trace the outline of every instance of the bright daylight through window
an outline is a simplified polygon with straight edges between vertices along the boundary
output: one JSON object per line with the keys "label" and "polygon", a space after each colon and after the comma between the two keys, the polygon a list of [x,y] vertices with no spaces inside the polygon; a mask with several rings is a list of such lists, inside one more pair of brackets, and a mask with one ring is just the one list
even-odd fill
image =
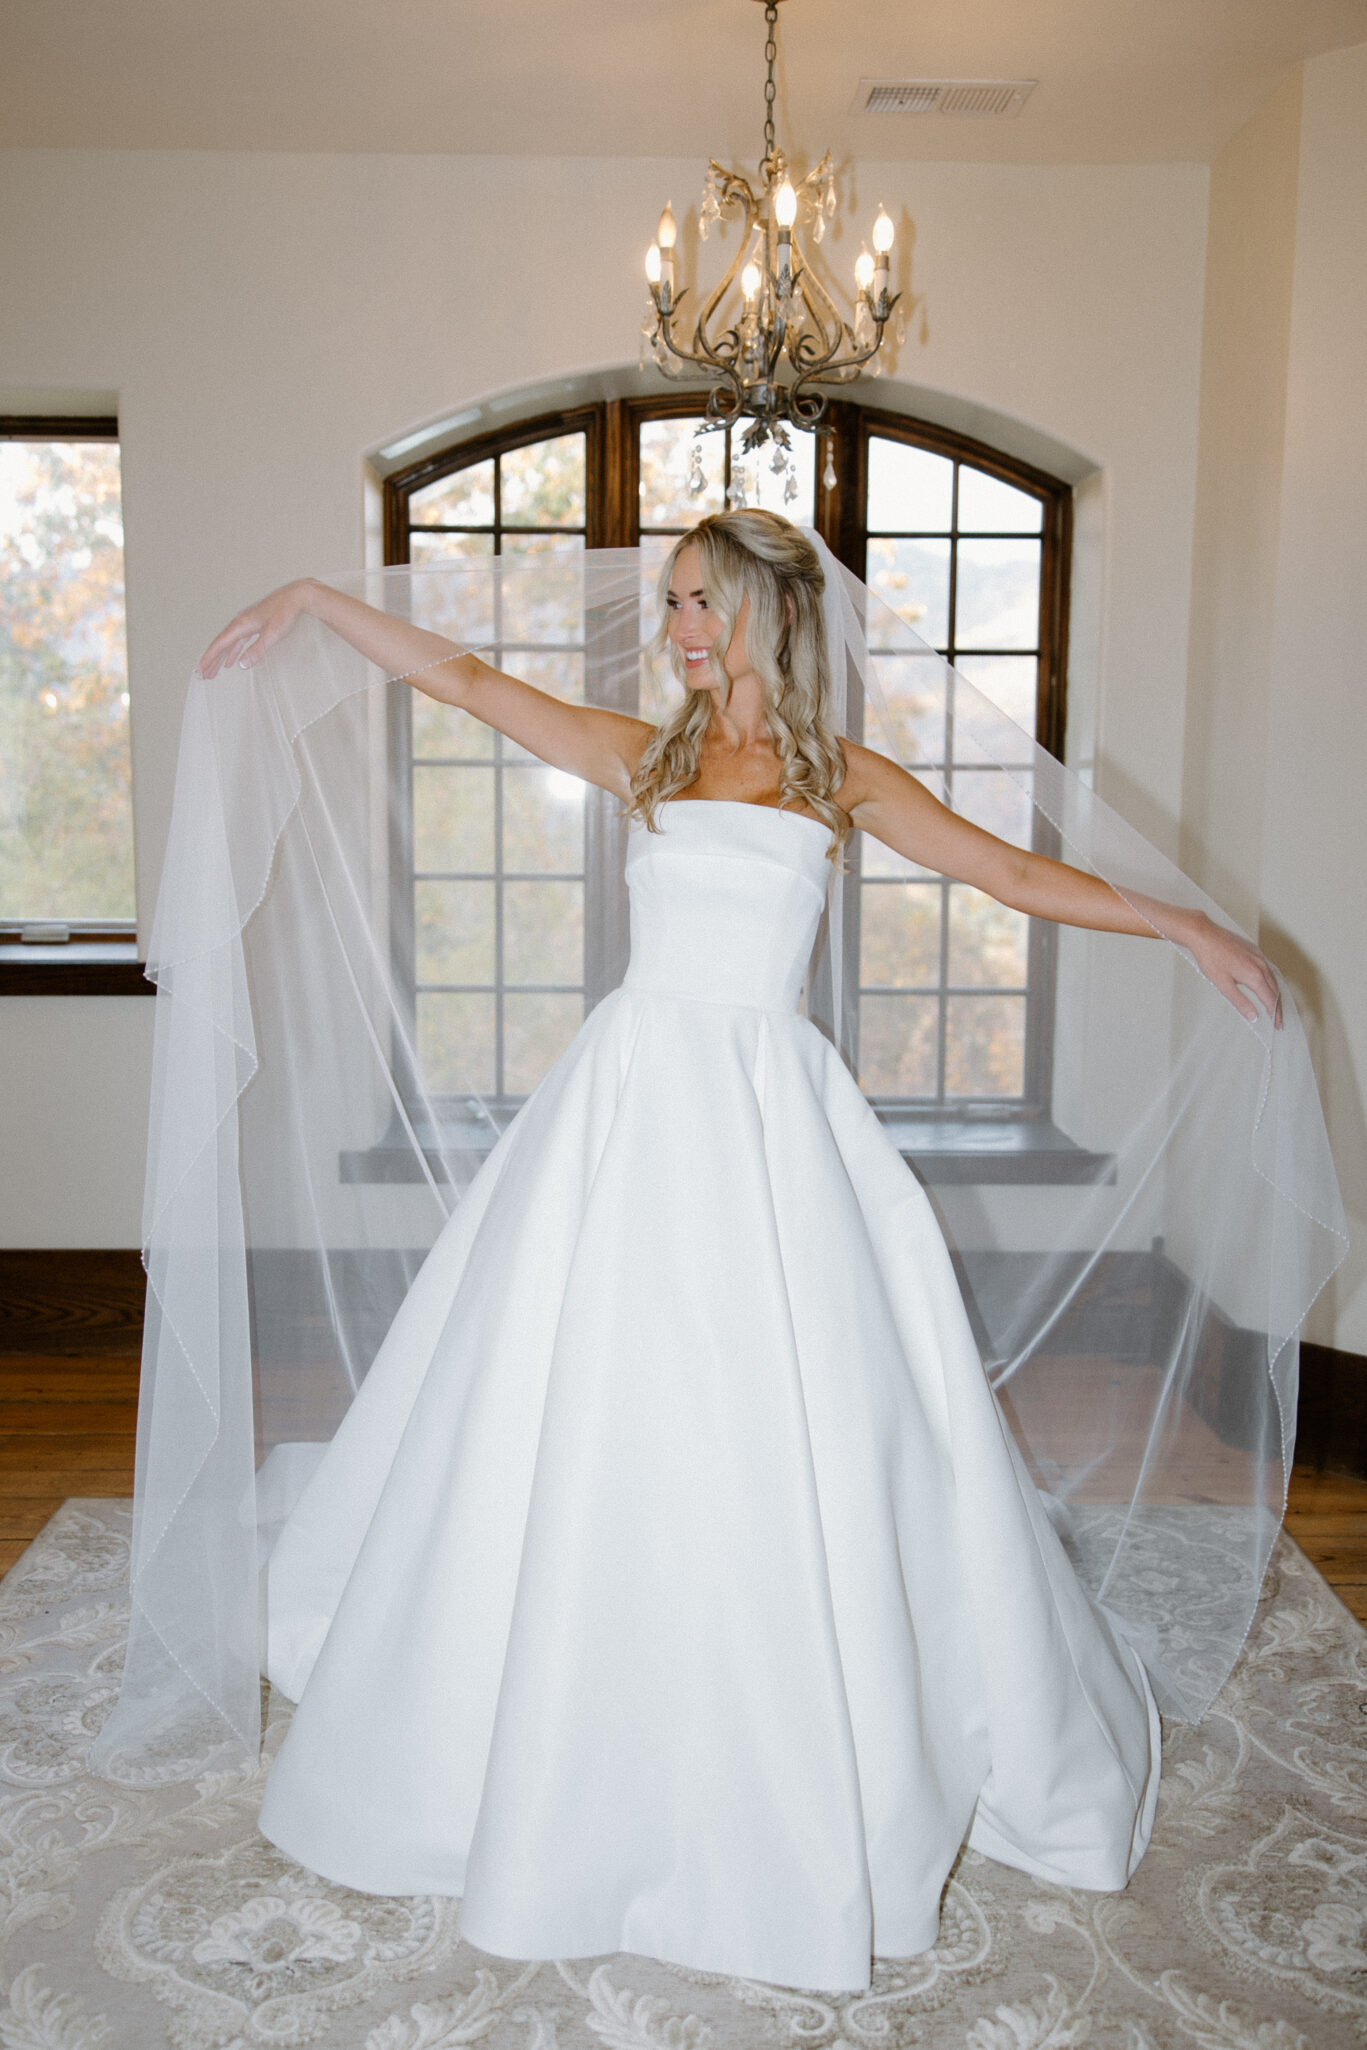
{"label": "bright daylight through window", "polygon": [[[978,891],[923,871],[873,840],[860,847],[860,1077],[871,1095],[901,1100],[1003,1102],[1026,1096],[1030,920]],[[1029,733],[1035,726],[1041,609],[1041,538],[1044,508],[1040,498],[933,450],[873,435],[868,443],[867,581],[886,604]],[[919,688],[915,664],[893,654],[879,661],[881,687],[895,723],[898,755],[942,802],[986,829],[1016,840],[1030,831],[1033,772],[1027,748],[1019,762],[985,768],[974,750],[955,745],[955,696]]]}
{"label": "bright daylight through window", "polygon": [[[1062,606],[1047,556],[1066,492],[954,437],[851,409],[818,435],[792,430],[790,455],[744,451],[730,429],[698,434],[700,415],[674,406],[633,417],[634,464],[608,490],[635,518],[615,539],[639,543],[652,582],[678,536],[701,517],[735,503],[766,506],[808,526],[838,502],[834,464],[840,434],[858,449],[858,519],[845,556],[887,605],[1027,732],[1046,734],[1050,660],[1043,629]],[[407,712],[412,766],[412,983],[422,1059],[437,1076],[473,1058],[483,1089],[504,1101],[524,1096],[571,1037],[591,1002],[584,951],[595,922],[613,915],[594,895],[621,879],[591,874],[585,855],[586,813],[582,789],[466,716],[420,698]],[[858,1079],[877,1104],[923,1116],[1045,1115],[1052,958],[1048,932],[975,890],[927,873],[877,843],[856,835],[846,896],[848,971],[859,982]],[[590,481],[605,469],[588,454],[594,426],[527,441],[528,422],[501,441],[448,450],[392,484],[392,559],[418,565],[453,556],[578,551],[607,528]],[[872,745],[892,750],[939,798],[983,826],[1012,838],[1031,833],[1031,757],[989,767],[955,734],[956,700],[913,659],[889,651],[877,664],[892,731],[866,733]],[[495,659],[544,688],[583,701],[585,650],[552,620],[497,622]],[[660,718],[672,689],[664,664],[643,673],[636,712]],[[644,596],[643,632],[653,611],[653,589]]]}
{"label": "bright daylight through window", "polygon": [[66,438],[15,422],[0,437],[0,924],[11,927],[49,921],[115,931],[135,916],[119,444],[111,431],[85,439]]}
{"label": "bright daylight through window", "polygon": [[[527,1094],[568,1042],[585,1015],[584,787],[465,714],[420,697],[404,708],[411,720],[416,1014],[421,1059],[439,1082],[462,1071],[498,1100]],[[581,551],[585,540],[585,436],[579,432],[493,455],[413,493],[409,502],[411,560],[418,565],[450,557]],[[488,658],[558,696],[583,702],[585,655],[553,621],[498,618]]]}

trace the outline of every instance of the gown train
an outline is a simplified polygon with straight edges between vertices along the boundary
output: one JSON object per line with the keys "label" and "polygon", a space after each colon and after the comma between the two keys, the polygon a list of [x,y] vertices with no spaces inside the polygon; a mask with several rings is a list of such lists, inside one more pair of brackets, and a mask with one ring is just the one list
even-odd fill
{"label": "gown train", "polygon": [[631,966],[499,1141],[432,1250],[341,1427],[276,1542],[268,1567],[269,1677],[299,1705],[265,1793],[262,1830],[312,1870],[368,1893],[463,1895],[461,1930],[480,1949],[519,1959],[635,1952],[710,1971],[829,1990],[868,1986],[871,1955],[910,1956],[934,1944],[943,1882],[962,1841],[1050,1882],[1118,1890],[1146,1849],[1158,1786],[1158,1718],[1140,1660],[1083,1593],[988,1386],[934,1212],[832,1047],[796,1009],[829,874],[824,826],[756,805],[674,800],[659,833],[630,830]]}

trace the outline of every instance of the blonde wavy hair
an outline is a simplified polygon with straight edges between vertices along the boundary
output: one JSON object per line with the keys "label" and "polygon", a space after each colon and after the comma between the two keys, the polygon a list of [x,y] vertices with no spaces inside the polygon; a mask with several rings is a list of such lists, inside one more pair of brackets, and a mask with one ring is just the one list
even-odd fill
{"label": "blonde wavy hair", "polygon": [[660,579],[661,624],[649,650],[657,658],[668,651],[672,671],[684,692],[683,702],[663,721],[647,745],[632,778],[629,812],[657,832],[659,807],[699,779],[703,744],[715,707],[711,691],[692,688],[680,651],[669,642],[666,598],[680,553],[691,545],[698,550],[703,592],[723,627],[708,657],[725,707],[731,691],[723,660],[744,601],[749,600],[744,639],[751,666],[764,684],[765,721],[780,763],[779,806],[802,803],[831,829],[830,859],[839,867],[853,821],[834,799],[847,774],[842,748],[830,718],[830,692],[822,602],[825,577],[814,546],[790,521],[756,508],[707,516],[677,541]]}

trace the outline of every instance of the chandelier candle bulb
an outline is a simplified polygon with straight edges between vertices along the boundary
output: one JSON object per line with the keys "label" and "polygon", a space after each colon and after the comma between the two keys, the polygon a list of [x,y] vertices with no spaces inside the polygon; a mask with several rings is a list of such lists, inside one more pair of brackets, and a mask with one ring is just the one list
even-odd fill
{"label": "chandelier candle bulb", "polygon": [[785,177],[774,194],[773,213],[776,229],[776,266],[780,293],[785,297],[790,293],[792,281],[792,260],[791,233],[797,210],[797,198],[790,179]]}
{"label": "chandelier candle bulb", "polygon": [[889,255],[895,232],[891,219],[881,205],[874,225],[872,235],[876,257],[873,309],[878,320],[886,319],[888,311],[889,277]]}
{"label": "chandelier candle bulb", "polygon": [[[651,294],[644,337],[657,364],[668,376],[699,369],[713,380],[705,408],[709,427],[725,427],[748,417],[743,446],[750,453],[772,440],[786,451],[789,426],[810,433],[825,416],[831,393],[867,367],[876,372],[886,324],[899,300],[890,290],[889,255],[895,224],[880,204],[871,235],[878,260],[865,248],[856,267],[857,294],[852,319],[847,319],[806,260],[797,224],[801,215],[817,243],[836,208],[835,175],[829,152],[803,177],[794,180],[774,129],[778,0],[766,0],[764,148],[758,185],[714,159],[708,163],[698,221],[700,239],[707,240],[712,223],[739,220],[740,247],[721,281],[702,298],[690,336],[675,325],[688,288],[676,289],[674,263],[677,223],[670,203],[663,210],[646,266]],[[737,311],[732,294],[738,281],[744,304]]]}
{"label": "chandelier candle bulb", "polygon": [[660,254],[660,272],[665,304],[672,304],[674,281],[674,250],[677,237],[677,225],[672,210],[672,202],[667,202],[658,222],[657,233],[657,243]]}

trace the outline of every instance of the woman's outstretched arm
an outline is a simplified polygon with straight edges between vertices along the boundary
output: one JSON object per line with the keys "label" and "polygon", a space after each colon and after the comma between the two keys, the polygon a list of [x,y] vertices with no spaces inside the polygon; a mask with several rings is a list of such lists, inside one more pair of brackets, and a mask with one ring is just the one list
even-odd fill
{"label": "woman's outstretched arm", "polygon": [[1257,998],[1279,1027],[1282,1002],[1273,969],[1259,950],[1200,911],[1175,906],[1132,892],[1123,897],[1109,884],[1070,865],[1011,845],[950,811],[912,775],[878,752],[846,743],[847,777],[838,799],[859,827],[918,864],[978,888],[1012,909],[1077,927],[1168,938],[1190,950],[1202,972],[1247,1019],[1257,1022]]}
{"label": "woman's outstretched arm", "polygon": [[233,664],[250,670],[307,613],[325,624],[381,671],[407,681],[430,697],[465,710],[551,764],[626,799],[635,765],[653,729],[646,722],[604,709],[570,705],[494,668],[443,637],[309,578],[287,585],[237,615],[206,649],[197,670],[207,680]]}

